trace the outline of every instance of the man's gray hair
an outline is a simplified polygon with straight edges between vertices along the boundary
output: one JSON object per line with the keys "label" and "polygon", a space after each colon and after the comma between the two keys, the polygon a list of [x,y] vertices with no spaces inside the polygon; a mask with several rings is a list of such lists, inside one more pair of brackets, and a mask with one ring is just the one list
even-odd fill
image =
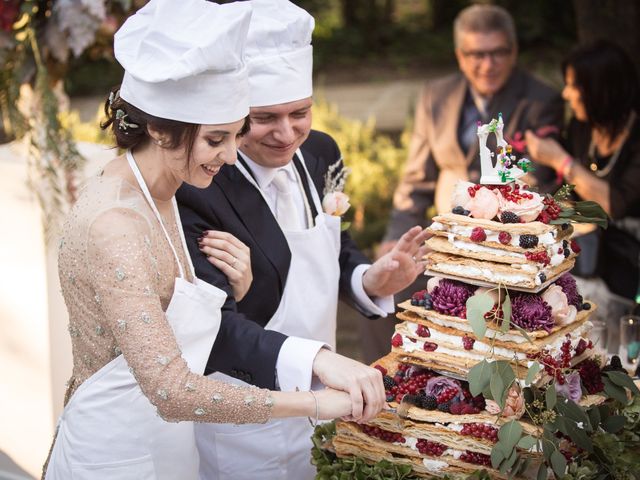
{"label": "man's gray hair", "polygon": [[495,5],[481,4],[475,4],[464,9],[458,14],[454,22],[454,42],[455,48],[461,48],[461,37],[464,32],[472,32],[481,33],[500,32],[504,33],[511,48],[516,47],[517,43],[514,21],[510,14],[503,8]]}

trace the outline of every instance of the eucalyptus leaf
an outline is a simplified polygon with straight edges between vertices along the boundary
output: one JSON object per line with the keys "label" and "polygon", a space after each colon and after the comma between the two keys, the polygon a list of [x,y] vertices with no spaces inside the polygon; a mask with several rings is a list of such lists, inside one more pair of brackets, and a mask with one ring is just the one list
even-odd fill
{"label": "eucalyptus leaf", "polygon": [[504,474],[505,473],[512,468],[519,456],[517,450],[514,450],[511,455],[500,467],[500,472]]}
{"label": "eucalyptus leaf", "polygon": [[625,388],[617,385],[608,377],[604,377],[602,378],[604,385],[604,393],[609,397],[613,398],[617,400],[623,404],[626,404],[628,401]]}
{"label": "eucalyptus leaf", "polygon": [[545,398],[546,406],[548,410],[552,410],[555,406],[557,401],[557,396],[554,384],[553,383],[548,386],[548,387],[545,393]]}
{"label": "eucalyptus leaf", "polygon": [[555,450],[551,455],[550,460],[552,468],[557,478],[560,478],[564,476],[566,470],[567,462],[563,454],[559,450]]}
{"label": "eucalyptus leaf", "polygon": [[485,359],[480,362],[473,367],[472,367],[468,374],[469,388],[472,395],[476,396],[485,390],[489,386],[491,375],[492,367]]}
{"label": "eucalyptus leaf", "polygon": [[498,432],[498,437],[501,444],[502,444],[505,451],[510,452],[516,445],[519,441],[523,431],[522,427],[519,422],[513,420],[509,422],[502,425]]}
{"label": "eucalyptus leaf", "polygon": [[600,411],[597,407],[595,407],[588,410],[587,413],[588,417],[593,428],[594,430],[598,424],[599,424],[601,420]]}
{"label": "eucalyptus leaf", "polygon": [[570,420],[566,422],[567,430],[569,436],[574,444],[586,451],[590,453],[593,451],[593,446],[592,442],[584,428],[580,428],[576,422]]}
{"label": "eucalyptus leaf", "polygon": [[493,468],[498,469],[500,465],[503,461],[505,458],[504,453],[503,453],[501,448],[496,448],[496,446],[494,446],[491,451],[491,463]]}
{"label": "eucalyptus leaf", "polygon": [[610,433],[616,433],[621,430],[624,426],[626,420],[624,416],[620,415],[612,415],[605,420],[602,425],[604,430]]}
{"label": "eucalyptus leaf", "polygon": [[502,304],[503,320],[501,328],[502,333],[510,331],[512,309],[510,297],[507,292],[504,302]]}
{"label": "eucalyptus leaf", "polygon": [[633,393],[636,395],[640,394],[640,391],[631,378],[627,374],[617,371],[609,371],[604,373],[613,383],[619,386],[628,388]]}
{"label": "eucalyptus leaf", "polygon": [[495,372],[499,374],[502,379],[505,386],[508,387],[512,384],[515,379],[515,374],[511,365],[509,361],[501,360],[492,362],[491,364]]}
{"label": "eucalyptus leaf", "polygon": [[491,395],[493,399],[499,406],[502,410],[504,407],[504,403],[506,392],[506,387],[502,379],[498,373],[494,371],[491,376],[490,383],[490,387]]}
{"label": "eucalyptus leaf", "polygon": [[547,466],[543,463],[541,463],[538,469],[537,475],[536,478],[538,480],[547,480],[548,475]]}
{"label": "eucalyptus leaf", "polygon": [[466,306],[467,311],[466,312],[467,319],[472,328],[475,335],[478,340],[484,338],[487,329],[486,322],[484,315],[492,309],[494,305],[493,299],[486,293],[474,295],[467,299]]}
{"label": "eucalyptus leaf", "polygon": [[556,406],[556,410],[562,415],[576,422],[581,422],[584,428],[588,431],[592,430],[590,421],[588,416],[586,413],[579,405],[572,401],[563,397],[558,401]]}
{"label": "eucalyptus leaf", "polygon": [[517,444],[518,447],[527,450],[529,450],[538,443],[538,439],[530,435],[526,435],[521,438],[520,439]]}
{"label": "eucalyptus leaf", "polygon": [[532,339],[524,329],[517,325],[512,323],[511,326],[515,328],[528,342],[533,343]]}
{"label": "eucalyptus leaf", "polygon": [[525,385],[530,385],[534,381],[535,377],[540,370],[541,368],[540,364],[538,362],[534,362],[529,368],[525,379]]}

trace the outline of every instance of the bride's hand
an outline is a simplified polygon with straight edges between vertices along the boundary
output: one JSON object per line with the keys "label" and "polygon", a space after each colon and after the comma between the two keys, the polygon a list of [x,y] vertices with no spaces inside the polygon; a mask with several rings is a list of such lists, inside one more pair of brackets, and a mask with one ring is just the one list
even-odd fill
{"label": "bride's hand", "polygon": [[226,232],[209,230],[203,233],[203,236],[199,240],[199,248],[207,257],[210,262],[227,276],[230,284],[232,286],[234,295],[236,301],[240,301],[246,294],[251,284],[253,279],[251,267],[250,248],[231,234]]}
{"label": "bride's hand", "polygon": [[[345,392],[336,390],[329,388],[325,388],[325,389],[313,392],[318,402],[318,420],[330,420],[336,418],[349,416],[352,410],[351,399],[350,395]],[[311,418],[316,414],[312,413]]]}

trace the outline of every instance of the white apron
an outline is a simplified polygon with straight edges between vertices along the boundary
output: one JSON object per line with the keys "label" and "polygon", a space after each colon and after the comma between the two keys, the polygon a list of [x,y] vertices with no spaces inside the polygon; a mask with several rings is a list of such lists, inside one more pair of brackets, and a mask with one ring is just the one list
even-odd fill
{"label": "white apron", "polygon": [[[155,408],[142,392],[123,356],[119,355],[80,385],[68,402],[58,422],[58,431],[45,478],[49,480],[192,480],[198,478],[199,459],[194,437],[193,422],[167,423],[159,417]],[[211,347],[218,333],[221,319],[221,308],[227,296],[223,291],[194,277],[194,284],[186,280],[177,254],[143,179],[131,154],[127,151],[127,159],[146,198],[161,225],[179,268],[180,277],[175,279],[174,292],[165,315],[172,328],[182,354],[192,372],[204,371]],[[176,203],[173,198],[173,205],[184,248],[187,252]],[[192,274],[194,269],[186,254]]]}
{"label": "white apron", "polygon": [[[277,310],[265,328],[278,331],[285,334],[325,342],[335,349],[336,321],[340,271],[339,260],[340,246],[340,218],[323,213],[321,203],[299,149],[298,154],[309,182],[314,203],[319,213],[315,219],[315,225],[305,230],[284,232],[291,254],[291,262],[283,295]],[[307,418],[273,419],[264,425],[227,425],[199,424],[195,426],[197,443],[201,459],[200,480],[297,480],[314,479],[316,472],[315,467],[310,463],[312,443],[310,439],[313,431]],[[238,384],[245,383],[231,377],[215,372],[211,377]],[[239,162],[235,165],[254,186],[259,189],[253,178]]]}

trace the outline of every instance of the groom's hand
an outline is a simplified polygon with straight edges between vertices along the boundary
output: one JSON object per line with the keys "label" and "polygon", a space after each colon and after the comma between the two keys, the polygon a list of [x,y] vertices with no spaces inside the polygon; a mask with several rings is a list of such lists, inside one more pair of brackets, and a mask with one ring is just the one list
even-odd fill
{"label": "groom's hand", "polygon": [[412,284],[420,273],[424,273],[425,263],[422,259],[429,249],[423,242],[432,235],[425,229],[424,230],[418,225],[408,230],[387,252],[378,258],[365,273],[362,280],[365,292],[371,297],[383,297],[395,294]]}
{"label": "groom's hand", "polygon": [[365,422],[375,417],[385,404],[385,392],[380,371],[326,349],[321,349],[315,357],[313,365],[313,371],[323,384],[329,387],[349,393],[351,399],[352,409],[351,416],[354,420]]}

